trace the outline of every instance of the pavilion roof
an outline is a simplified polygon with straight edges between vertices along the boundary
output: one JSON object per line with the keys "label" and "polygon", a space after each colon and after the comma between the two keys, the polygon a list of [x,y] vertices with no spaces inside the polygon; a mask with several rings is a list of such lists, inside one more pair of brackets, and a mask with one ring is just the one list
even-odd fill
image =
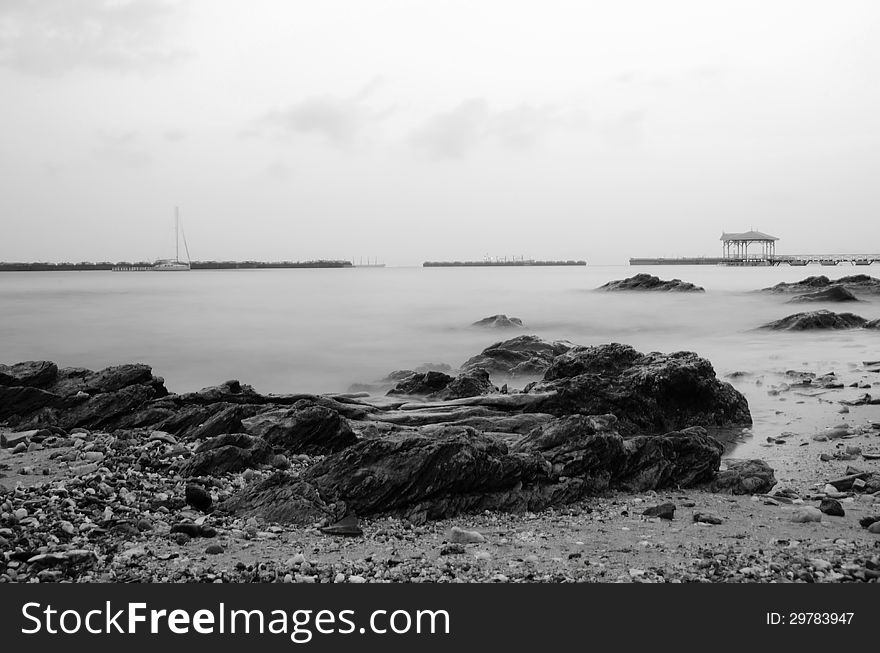
{"label": "pavilion roof", "polygon": [[722,233],[720,240],[725,241],[776,241],[780,238],[758,231],[750,230],[750,231],[738,233]]}

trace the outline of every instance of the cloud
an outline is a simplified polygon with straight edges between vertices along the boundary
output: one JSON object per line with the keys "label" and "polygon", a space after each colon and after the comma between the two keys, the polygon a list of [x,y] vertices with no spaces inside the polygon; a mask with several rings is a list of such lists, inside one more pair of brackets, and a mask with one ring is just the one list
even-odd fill
{"label": "cloud", "polygon": [[367,103],[382,81],[378,78],[371,81],[351,97],[341,97],[328,95],[314,96],[292,105],[285,109],[273,111],[264,117],[263,122],[289,132],[321,135],[327,142],[340,146],[350,146],[358,139],[367,125],[384,119],[393,112],[394,107],[378,110],[372,109]]}
{"label": "cloud", "polygon": [[144,168],[151,163],[152,157],[138,147],[136,132],[132,131],[115,134],[101,131],[97,133],[98,143],[93,152],[96,158],[117,168],[135,170]]}
{"label": "cloud", "polygon": [[79,69],[98,69],[122,71],[147,70],[170,65],[190,56],[188,52],[167,43],[172,24],[178,19],[184,3],[172,0],[4,0],[0,5],[0,64],[25,74],[48,77],[58,76]]}
{"label": "cloud", "polygon": [[413,146],[433,158],[462,158],[471,150],[487,137],[489,124],[489,113],[488,104],[484,98],[465,100],[453,110],[436,114],[426,121],[424,125],[416,130],[412,136]]}
{"label": "cloud", "polygon": [[565,126],[567,119],[556,107],[522,104],[510,109],[495,111],[491,110],[485,98],[473,98],[463,102],[454,109],[436,114],[427,120],[411,134],[411,143],[416,150],[434,159],[462,159],[483,143],[514,150],[523,151],[533,149],[552,129]]}

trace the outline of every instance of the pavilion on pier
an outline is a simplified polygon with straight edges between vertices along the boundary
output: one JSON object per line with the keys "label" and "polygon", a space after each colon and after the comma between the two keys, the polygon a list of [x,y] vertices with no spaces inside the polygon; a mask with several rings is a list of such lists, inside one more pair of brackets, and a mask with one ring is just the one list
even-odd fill
{"label": "pavilion on pier", "polygon": [[[721,238],[723,249],[723,257],[727,259],[750,260],[758,259],[768,261],[775,255],[775,242],[779,240],[778,238],[759,231],[752,230],[742,233],[722,233]],[[749,253],[749,245],[759,244],[761,253]]]}

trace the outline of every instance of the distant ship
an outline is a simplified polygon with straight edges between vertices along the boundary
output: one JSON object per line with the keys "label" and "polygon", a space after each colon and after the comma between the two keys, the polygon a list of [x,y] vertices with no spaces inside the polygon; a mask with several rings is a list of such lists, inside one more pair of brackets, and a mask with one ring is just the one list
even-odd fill
{"label": "distant ship", "polygon": [[385,268],[386,264],[377,262],[376,258],[373,263],[370,263],[370,259],[368,257],[367,263],[363,263],[363,259],[360,259],[360,262],[358,264],[354,264],[353,267],[380,268]]}
{"label": "distant ship", "polygon": [[[180,227],[179,210],[175,207],[175,259],[159,259],[151,266],[114,266],[111,271],[187,271],[191,270],[191,262],[189,258],[188,248],[185,237]],[[183,237],[183,242],[187,258],[186,262],[181,261],[179,257],[179,244],[181,234]]]}

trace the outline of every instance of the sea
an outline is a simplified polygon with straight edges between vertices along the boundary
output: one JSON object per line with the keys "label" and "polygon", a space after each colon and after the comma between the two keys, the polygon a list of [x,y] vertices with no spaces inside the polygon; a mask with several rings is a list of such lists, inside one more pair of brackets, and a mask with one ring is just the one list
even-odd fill
{"label": "sea", "polygon": [[[757,292],[761,288],[822,273],[833,279],[860,272],[880,276],[880,266],[809,267],[638,266],[429,268],[407,267],[320,269],[200,270],[173,273],[92,271],[0,273],[0,364],[39,359],[94,369],[130,362],[148,363],[172,392],[188,392],[235,378],[265,393],[335,393],[381,379],[391,371],[444,362],[454,368],[492,343],[523,333],[585,345],[622,342],[642,351],[693,351],[711,361],[718,376],[730,381],[748,398],[755,423],[743,440],[779,435],[823,401],[812,394],[782,409],[772,389],[785,381],[787,371],[835,372],[846,380],[873,379],[862,363],[880,359],[880,332],[867,330],[791,333],[756,330],[760,325],[796,312],[816,308],[852,311],[871,319],[880,317],[880,299],[852,305],[786,305],[789,296]],[[643,272],[703,285],[705,293],[607,293],[594,290],[603,283]],[[496,314],[518,317],[526,324],[522,331],[488,330],[471,326],[474,321]],[[854,397],[864,390],[846,389]]]}

